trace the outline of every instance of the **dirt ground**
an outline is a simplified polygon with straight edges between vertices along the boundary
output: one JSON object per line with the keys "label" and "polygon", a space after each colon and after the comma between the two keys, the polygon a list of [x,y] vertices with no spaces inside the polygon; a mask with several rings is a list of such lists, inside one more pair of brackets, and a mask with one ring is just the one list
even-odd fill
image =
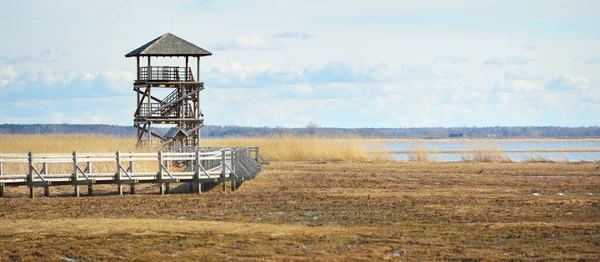
{"label": "dirt ground", "polygon": [[27,198],[27,187],[7,188],[5,198],[0,199],[0,261],[18,260],[29,261],[52,260],[88,261],[101,260],[312,260],[547,260],[600,260],[600,171],[597,163],[437,163],[401,162],[374,163],[368,162],[275,162],[265,167],[257,179],[245,182],[237,191],[222,193],[219,186],[199,195],[184,193],[185,185],[175,189],[175,193],[161,196],[155,185],[138,185],[135,195],[114,196],[115,186],[95,185],[96,196],[71,197],[72,187],[52,187],[50,198],[42,197],[44,191],[39,188],[35,199]]}

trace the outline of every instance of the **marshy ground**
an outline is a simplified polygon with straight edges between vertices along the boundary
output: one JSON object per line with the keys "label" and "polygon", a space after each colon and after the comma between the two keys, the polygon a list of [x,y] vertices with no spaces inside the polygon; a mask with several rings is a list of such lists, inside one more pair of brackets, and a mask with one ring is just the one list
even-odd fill
{"label": "marshy ground", "polygon": [[7,198],[0,199],[0,260],[148,260],[379,260],[383,259],[414,260],[495,260],[499,259],[536,260],[600,260],[600,172],[596,167],[599,163],[438,163],[416,162],[316,162],[275,162],[265,167],[256,180],[245,182],[237,192],[222,193],[219,186],[200,195],[180,193],[161,196],[154,185],[140,185],[135,195],[114,196],[115,186],[95,186],[99,196],[74,198],[70,187],[51,187],[51,197],[27,198],[27,187],[7,188]]}

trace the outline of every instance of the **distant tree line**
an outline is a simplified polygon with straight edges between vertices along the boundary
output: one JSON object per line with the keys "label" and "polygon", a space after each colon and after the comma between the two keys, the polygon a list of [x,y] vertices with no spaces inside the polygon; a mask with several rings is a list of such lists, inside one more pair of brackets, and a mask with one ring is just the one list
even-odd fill
{"label": "distant tree line", "polygon": [[[201,137],[257,137],[286,134],[297,135],[313,135],[331,137],[353,136],[367,138],[413,138],[432,139],[447,138],[452,134],[462,134],[468,138],[581,138],[600,137],[600,127],[596,126],[584,127],[531,126],[509,127],[458,127],[446,128],[440,127],[418,128],[322,128],[315,124],[310,124],[304,128],[262,127],[220,126],[209,125],[202,128]],[[133,127],[108,125],[82,125],[60,124],[32,124],[28,125],[14,124],[0,124],[0,134],[100,134],[118,136],[135,136],[137,130]],[[153,129],[158,133],[163,134],[167,132],[168,128]]]}

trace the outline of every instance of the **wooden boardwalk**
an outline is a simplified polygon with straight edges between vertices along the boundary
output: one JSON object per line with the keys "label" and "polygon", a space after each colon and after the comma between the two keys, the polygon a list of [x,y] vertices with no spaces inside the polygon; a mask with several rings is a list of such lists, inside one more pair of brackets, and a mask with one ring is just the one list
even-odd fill
{"label": "wooden boardwalk", "polygon": [[[200,193],[202,183],[220,183],[225,191],[225,181],[231,181],[231,189],[235,190],[245,181],[255,178],[261,170],[262,159],[259,154],[258,147],[238,147],[236,148],[173,148],[165,152],[161,151],[154,153],[126,153],[118,151],[114,153],[86,153],[74,152],[70,154],[37,154],[30,152],[26,154],[0,154],[0,197],[4,196],[4,188],[8,186],[28,186],[30,198],[34,198],[34,188],[43,187],[45,196],[49,196],[49,186],[68,185],[74,185],[74,195],[78,197],[80,193],[79,186],[87,186],[88,194],[92,196],[94,184],[116,184],[118,194],[123,195],[123,185],[130,185],[132,193],[135,193],[135,185],[139,183],[157,183],[161,194],[168,193],[170,183],[190,183],[190,191]],[[107,167],[111,172],[96,172],[95,169],[102,169],[106,171]],[[67,172],[50,172],[55,169],[59,171],[70,170]]]}

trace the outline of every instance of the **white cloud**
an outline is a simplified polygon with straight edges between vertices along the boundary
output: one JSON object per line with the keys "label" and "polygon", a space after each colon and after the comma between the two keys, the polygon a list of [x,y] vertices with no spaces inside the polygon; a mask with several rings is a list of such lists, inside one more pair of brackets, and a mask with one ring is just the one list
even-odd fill
{"label": "white cloud", "polygon": [[372,67],[349,63],[327,63],[321,67],[292,68],[275,66],[266,64],[244,64],[237,62],[216,63],[210,67],[207,78],[209,82],[218,83],[220,87],[258,87],[279,86],[293,84],[320,84],[343,83],[376,83],[405,82],[427,80],[461,78],[460,74],[455,72],[440,70],[427,66],[410,64],[382,63]]}
{"label": "white cloud", "polygon": [[56,112],[52,114],[51,118],[51,122],[54,123],[65,123],[65,115],[63,113],[59,112]]}
{"label": "white cloud", "polygon": [[533,81],[523,80],[508,80],[502,81],[496,83],[494,87],[494,92],[527,92],[540,91],[544,89],[542,85],[538,83]]}
{"label": "white cloud", "polygon": [[62,98],[85,97],[101,97],[114,96],[126,94],[131,92],[131,84],[134,76],[130,71],[114,70],[110,70],[99,73],[83,73],[54,71],[50,69],[34,69],[17,73],[9,67],[0,72],[0,83],[4,88],[0,89],[0,96],[5,96],[14,101],[34,99],[49,99]]}
{"label": "white cloud", "polygon": [[5,86],[15,78],[18,76],[13,67],[9,65],[4,65],[0,64],[0,87],[4,87]]}
{"label": "white cloud", "polygon": [[221,43],[213,45],[211,49],[218,50],[225,50],[246,49],[244,50],[251,49],[260,50],[277,49],[282,47],[270,43],[266,40],[255,35],[247,37],[243,36],[236,36],[230,40],[226,40]]}
{"label": "white cloud", "polygon": [[536,46],[529,44],[525,44],[527,45],[523,45],[520,47],[529,51],[533,51],[537,49]]}
{"label": "white cloud", "polygon": [[508,103],[509,101],[509,95],[507,93],[503,92],[499,92],[498,94],[497,92],[497,101],[501,102],[502,103]]}
{"label": "white cloud", "polygon": [[580,76],[562,75],[552,80],[546,84],[546,88],[550,89],[559,90],[585,90],[590,88],[589,82],[587,78]]}
{"label": "white cloud", "polygon": [[462,56],[440,56],[438,57],[437,57],[433,60],[437,63],[446,63],[455,64],[464,63],[468,62],[468,59],[466,57]]}
{"label": "white cloud", "polygon": [[510,69],[504,72],[504,79],[507,80],[537,80],[538,78],[522,70],[518,69]]}
{"label": "white cloud", "polygon": [[600,57],[592,57],[594,58],[590,58],[583,60],[584,64],[589,65],[596,64],[600,64]]}
{"label": "white cloud", "polygon": [[313,89],[310,85],[305,84],[301,84],[296,87],[296,93],[301,96],[307,96],[313,93],[314,90]]}
{"label": "white cloud", "polygon": [[486,65],[502,66],[509,65],[526,65],[531,61],[529,60],[524,58],[514,57],[494,57],[486,60],[485,60],[483,64]]}
{"label": "white cloud", "polygon": [[305,32],[291,31],[286,31],[284,32],[279,33],[274,37],[280,38],[299,39],[307,40],[310,39],[316,38],[316,36]]}
{"label": "white cloud", "polygon": [[381,63],[370,70],[370,71],[366,76],[367,79],[373,81],[385,82],[398,81],[412,81],[447,78],[460,78],[460,74],[455,72],[438,70],[428,66],[409,64],[385,63]]}

